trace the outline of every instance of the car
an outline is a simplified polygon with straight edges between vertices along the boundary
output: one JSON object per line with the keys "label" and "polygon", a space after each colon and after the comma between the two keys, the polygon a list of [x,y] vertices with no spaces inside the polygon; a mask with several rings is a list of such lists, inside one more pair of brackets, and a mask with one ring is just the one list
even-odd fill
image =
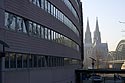
{"label": "car", "polygon": [[95,83],[100,83],[104,80],[103,79],[100,75],[91,75],[89,79],[90,80],[94,82]]}

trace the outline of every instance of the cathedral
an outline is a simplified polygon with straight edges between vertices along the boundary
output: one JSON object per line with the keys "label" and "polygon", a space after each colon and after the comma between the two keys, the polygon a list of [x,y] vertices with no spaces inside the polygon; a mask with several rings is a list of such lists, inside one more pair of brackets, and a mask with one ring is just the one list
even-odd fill
{"label": "cathedral", "polygon": [[101,40],[101,34],[99,30],[98,18],[96,18],[96,29],[95,27],[93,42],[92,41],[91,33],[89,25],[89,20],[87,17],[87,25],[85,34],[85,38],[84,53],[84,68],[87,69],[92,69],[92,62],[91,58],[93,58],[95,60],[94,64],[95,62],[94,67],[95,69],[104,68],[106,68],[106,59],[108,52],[108,44],[106,43],[102,43]]}

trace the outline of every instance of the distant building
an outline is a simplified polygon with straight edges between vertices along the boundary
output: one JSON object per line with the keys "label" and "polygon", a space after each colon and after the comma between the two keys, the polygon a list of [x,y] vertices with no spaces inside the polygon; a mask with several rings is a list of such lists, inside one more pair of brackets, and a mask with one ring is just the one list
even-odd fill
{"label": "distant building", "polygon": [[91,34],[89,24],[89,19],[87,17],[87,25],[85,35],[85,39],[84,52],[84,67],[85,69],[90,68],[91,68],[91,61],[89,57],[93,56],[92,55],[92,50],[93,48]]}
{"label": "distant building", "polygon": [[[85,47],[84,54],[85,52],[84,57],[85,55],[84,61],[84,65],[86,65],[86,67],[91,68],[91,63],[89,57],[92,57],[97,60],[96,61],[95,64],[96,62],[95,67],[96,68],[101,68],[105,67],[106,64],[102,61],[105,61],[105,59],[108,53],[108,44],[106,43],[101,43],[101,35],[99,30],[98,19],[97,17],[96,19],[96,28],[94,32],[93,44],[92,42],[91,44],[91,34],[89,26],[89,22],[87,20],[87,29],[85,33],[85,44],[84,49]],[[88,62],[89,60],[89,64],[88,66]]]}

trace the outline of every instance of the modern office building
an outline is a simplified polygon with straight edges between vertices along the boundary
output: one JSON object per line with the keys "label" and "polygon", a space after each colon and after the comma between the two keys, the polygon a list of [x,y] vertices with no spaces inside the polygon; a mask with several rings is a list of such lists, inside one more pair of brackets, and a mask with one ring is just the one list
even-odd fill
{"label": "modern office building", "polygon": [[78,0],[0,0],[0,50],[1,54],[0,59],[0,83],[75,83],[75,74],[74,70],[80,68],[81,66],[81,60],[83,60],[83,37],[82,10],[82,3]]}

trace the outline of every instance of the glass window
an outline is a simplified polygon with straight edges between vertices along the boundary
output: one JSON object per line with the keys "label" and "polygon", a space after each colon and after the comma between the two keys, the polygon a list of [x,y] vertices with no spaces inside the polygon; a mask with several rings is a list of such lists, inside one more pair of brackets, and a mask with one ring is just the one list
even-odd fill
{"label": "glass window", "polygon": [[33,29],[33,24],[30,20],[29,22],[29,35],[32,35]]}
{"label": "glass window", "polygon": [[44,2],[45,4],[45,0],[41,0],[41,8],[44,9],[44,4],[45,6]]}
{"label": "glass window", "polygon": [[61,12],[61,21],[64,22],[64,18],[62,17],[64,16]]}
{"label": "glass window", "polygon": [[27,68],[28,66],[28,55],[24,54],[23,55],[23,68]]}
{"label": "glass window", "polygon": [[65,14],[64,17],[64,24],[67,25],[67,22]]}
{"label": "glass window", "polygon": [[42,57],[40,56],[37,57],[38,63],[38,67],[41,67],[42,65]]}
{"label": "glass window", "polygon": [[55,18],[56,16],[56,9],[57,8],[53,7],[54,11],[53,12]]}
{"label": "glass window", "polygon": [[62,45],[62,35],[60,35],[60,42]]}
{"label": "glass window", "polygon": [[29,66],[30,68],[33,67],[33,56],[31,55],[29,55]]}
{"label": "glass window", "polygon": [[48,4],[47,0],[45,0],[45,10],[48,11]]}
{"label": "glass window", "polygon": [[52,56],[49,57],[50,61],[50,67],[52,67]]}
{"label": "glass window", "polygon": [[48,13],[50,13],[50,3],[48,1]]}
{"label": "glass window", "polygon": [[23,28],[23,32],[26,33],[27,33],[26,24],[24,20],[21,21],[24,23],[21,24]]}
{"label": "glass window", "polygon": [[37,31],[36,27],[37,29],[36,25],[38,24],[34,23],[33,24],[33,35],[36,36],[37,34],[36,30]]}
{"label": "glass window", "polygon": [[51,31],[52,30],[48,29],[48,39],[51,40]]}
{"label": "glass window", "polygon": [[45,67],[48,67],[48,56],[46,56],[44,57],[45,63]]}
{"label": "glass window", "polygon": [[9,63],[10,65],[9,60],[9,53],[6,53],[5,58],[5,68],[9,68]]}
{"label": "glass window", "polygon": [[46,63],[45,56],[41,56],[42,60],[42,67],[45,67],[46,65]]}
{"label": "glass window", "polygon": [[40,6],[41,4],[40,5],[41,0],[37,0],[36,3],[38,7],[42,7]]}
{"label": "glass window", "polygon": [[65,45],[65,40],[63,35],[62,38],[62,44]]}
{"label": "glass window", "polygon": [[60,56],[59,62],[60,62],[59,66],[62,66],[62,58]]}
{"label": "glass window", "polygon": [[54,15],[54,8],[52,4],[51,5],[51,15]]}
{"label": "glass window", "polygon": [[52,58],[53,67],[57,66],[55,64],[55,57]]}
{"label": "glass window", "polygon": [[48,30],[49,29],[45,28],[45,39],[48,39]]}
{"label": "glass window", "polygon": [[51,66],[54,67],[54,63],[53,56],[51,58]]}
{"label": "glass window", "polygon": [[33,61],[34,67],[37,67],[37,63],[38,63],[37,59],[37,55],[33,55]]}
{"label": "glass window", "polygon": [[60,16],[61,18],[60,14],[60,11],[58,9],[58,21],[59,19],[61,22]]}
{"label": "glass window", "polygon": [[10,53],[10,68],[16,68],[16,57],[15,53]]}
{"label": "glass window", "polygon": [[16,17],[14,15],[10,14],[9,15],[9,25],[8,25],[10,29],[15,30],[16,24]]}
{"label": "glass window", "polygon": [[48,56],[47,61],[47,66],[50,67],[50,56]]}
{"label": "glass window", "polygon": [[9,17],[9,13],[5,12],[5,24],[6,28],[8,28],[8,24],[9,20],[8,22]]}
{"label": "glass window", "polygon": [[56,13],[56,17],[58,20],[58,10],[57,8],[55,12]]}
{"label": "glass window", "polygon": [[54,41],[56,38],[56,33],[54,32],[53,37]]}
{"label": "glass window", "polygon": [[54,34],[52,29],[51,32],[51,40],[55,39],[53,37],[54,35],[52,34]]}
{"label": "glass window", "polygon": [[17,68],[22,68],[22,54],[16,54],[17,60]]}
{"label": "glass window", "polygon": [[41,38],[44,38],[44,33],[45,35],[44,29],[45,28],[41,26]]}
{"label": "glass window", "polygon": [[55,57],[55,66],[57,66],[57,57]]}
{"label": "glass window", "polygon": [[17,16],[16,23],[16,28],[18,32],[22,32],[23,30],[22,25],[21,27],[22,22],[22,18],[18,17]]}
{"label": "glass window", "polygon": [[56,57],[56,66],[58,66],[59,62],[58,61],[58,57]]}
{"label": "glass window", "polygon": [[39,38],[41,35],[41,29],[40,25],[37,25],[37,30],[36,31]]}
{"label": "glass window", "polygon": [[58,43],[62,43],[60,41],[61,38],[59,33],[58,35]]}
{"label": "glass window", "polygon": [[58,33],[56,33],[56,42],[58,42]]}

